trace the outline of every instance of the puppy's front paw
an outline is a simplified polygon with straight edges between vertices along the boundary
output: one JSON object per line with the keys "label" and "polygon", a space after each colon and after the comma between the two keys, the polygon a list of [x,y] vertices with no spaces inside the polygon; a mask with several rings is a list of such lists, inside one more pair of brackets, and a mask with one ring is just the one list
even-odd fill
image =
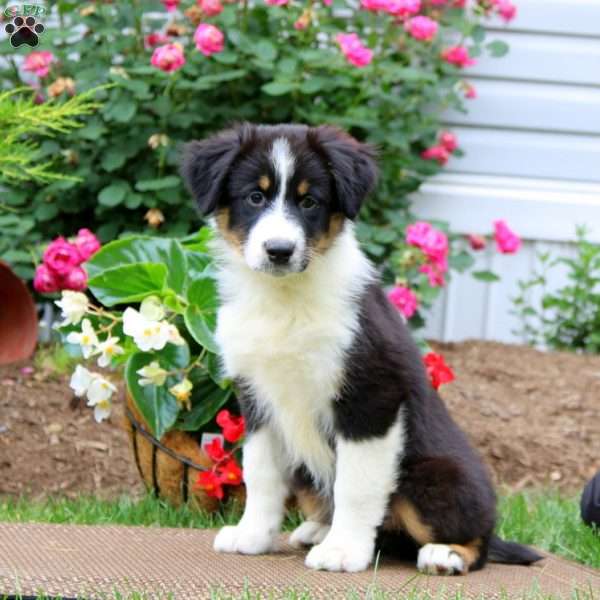
{"label": "puppy's front paw", "polygon": [[274,549],[274,537],[268,531],[246,527],[239,525],[237,526],[228,526],[224,527],[220,530],[215,538],[213,545],[214,550],[218,552],[250,554],[262,554],[270,552]]}
{"label": "puppy's front paw", "polygon": [[432,575],[448,575],[465,574],[468,570],[461,556],[453,550],[450,546],[443,544],[427,544],[421,547],[418,554],[417,565],[418,570],[424,573]]}
{"label": "puppy's front paw", "polygon": [[303,522],[299,527],[297,527],[291,535],[289,541],[290,545],[296,548],[299,548],[303,546],[309,546],[321,543],[325,538],[331,526],[311,520]]}
{"label": "puppy's front paw", "polygon": [[337,539],[327,535],[324,541],[310,550],[306,558],[305,563],[309,568],[321,570],[356,572],[366,570],[371,562],[373,556],[374,548],[372,543],[359,543],[353,542],[347,539]]}

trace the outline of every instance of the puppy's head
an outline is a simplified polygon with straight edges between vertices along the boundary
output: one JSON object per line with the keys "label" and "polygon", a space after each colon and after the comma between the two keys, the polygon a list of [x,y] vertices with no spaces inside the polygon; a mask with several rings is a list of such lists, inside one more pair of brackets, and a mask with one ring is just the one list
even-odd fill
{"label": "puppy's head", "polygon": [[192,142],[186,146],[182,168],[182,174],[202,213],[213,217],[221,236],[241,254],[250,269],[280,276],[305,270],[315,253],[325,253],[343,228],[346,220],[354,220],[365,197],[374,186],[377,174],[372,149],[336,128],[328,126],[312,128],[302,125],[259,126],[244,124],[205,140]]}

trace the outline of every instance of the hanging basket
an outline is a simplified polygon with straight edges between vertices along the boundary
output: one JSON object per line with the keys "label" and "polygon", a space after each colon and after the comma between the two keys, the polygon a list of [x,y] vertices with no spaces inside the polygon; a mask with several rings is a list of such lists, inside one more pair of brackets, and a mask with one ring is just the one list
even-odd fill
{"label": "hanging basket", "polygon": [[1,300],[0,315],[0,365],[28,359],[33,353],[37,342],[38,330],[37,311],[32,296],[23,281],[15,275],[7,264],[0,261],[0,296]]}
{"label": "hanging basket", "polygon": [[231,498],[244,502],[245,492],[243,485],[233,487],[225,486],[226,497],[221,501],[208,495],[196,485],[198,474],[211,468],[213,463],[202,449],[196,437],[186,432],[176,430],[168,432],[159,441],[152,435],[130,396],[126,394],[125,425],[129,435],[133,456],[139,473],[147,489],[156,496],[167,501],[175,506],[186,504],[211,512],[217,510],[221,504]]}

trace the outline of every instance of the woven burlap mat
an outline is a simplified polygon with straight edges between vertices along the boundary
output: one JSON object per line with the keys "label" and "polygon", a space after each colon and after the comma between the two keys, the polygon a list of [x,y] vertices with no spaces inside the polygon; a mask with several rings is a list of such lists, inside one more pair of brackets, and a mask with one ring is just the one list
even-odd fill
{"label": "woven burlap mat", "polygon": [[211,547],[215,531],[205,530],[102,526],[76,526],[33,524],[0,524],[0,596],[14,594],[32,595],[41,591],[53,596],[99,598],[116,593],[145,592],[148,598],[161,598],[170,593],[176,599],[210,598],[212,591],[236,597],[245,590],[273,592],[275,597],[289,590],[310,591],[314,598],[342,598],[353,591],[362,596],[371,588],[405,594],[415,588],[440,596],[461,590],[465,596],[499,597],[503,592],[511,598],[535,590],[561,597],[571,596],[574,585],[585,591],[600,594],[600,572],[551,556],[530,568],[493,565],[464,577],[429,577],[417,575],[413,565],[382,560],[377,569],[357,574],[314,572],[303,565],[304,553],[293,550],[282,541],[281,553],[265,556],[246,556],[215,554]]}

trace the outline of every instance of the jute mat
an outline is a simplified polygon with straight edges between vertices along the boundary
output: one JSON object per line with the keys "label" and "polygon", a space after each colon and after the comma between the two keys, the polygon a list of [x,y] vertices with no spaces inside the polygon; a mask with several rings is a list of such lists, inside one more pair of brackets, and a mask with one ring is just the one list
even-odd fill
{"label": "jute mat", "polygon": [[215,554],[211,547],[215,532],[211,530],[171,529],[104,526],[77,526],[0,523],[0,596],[13,594],[34,595],[42,591],[49,595],[67,598],[112,598],[115,591],[126,595],[131,592],[146,593],[148,598],[166,598],[170,594],[177,599],[208,598],[212,595],[237,598],[246,588],[253,592],[270,592],[276,597],[290,590],[307,591],[315,598],[343,598],[356,592],[362,598],[372,588],[389,592],[395,597],[405,596],[414,589],[428,591],[437,597],[453,595],[460,590],[464,597],[519,597],[534,590],[560,597],[571,596],[574,586],[596,598],[600,592],[600,572],[551,556],[530,568],[493,565],[464,577],[429,577],[417,575],[413,565],[382,560],[377,569],[357,574],[317,572],[309,570],[303,565],[304,553],[290,549],[282,536],[280,553],[266,556],[246,556]]}

